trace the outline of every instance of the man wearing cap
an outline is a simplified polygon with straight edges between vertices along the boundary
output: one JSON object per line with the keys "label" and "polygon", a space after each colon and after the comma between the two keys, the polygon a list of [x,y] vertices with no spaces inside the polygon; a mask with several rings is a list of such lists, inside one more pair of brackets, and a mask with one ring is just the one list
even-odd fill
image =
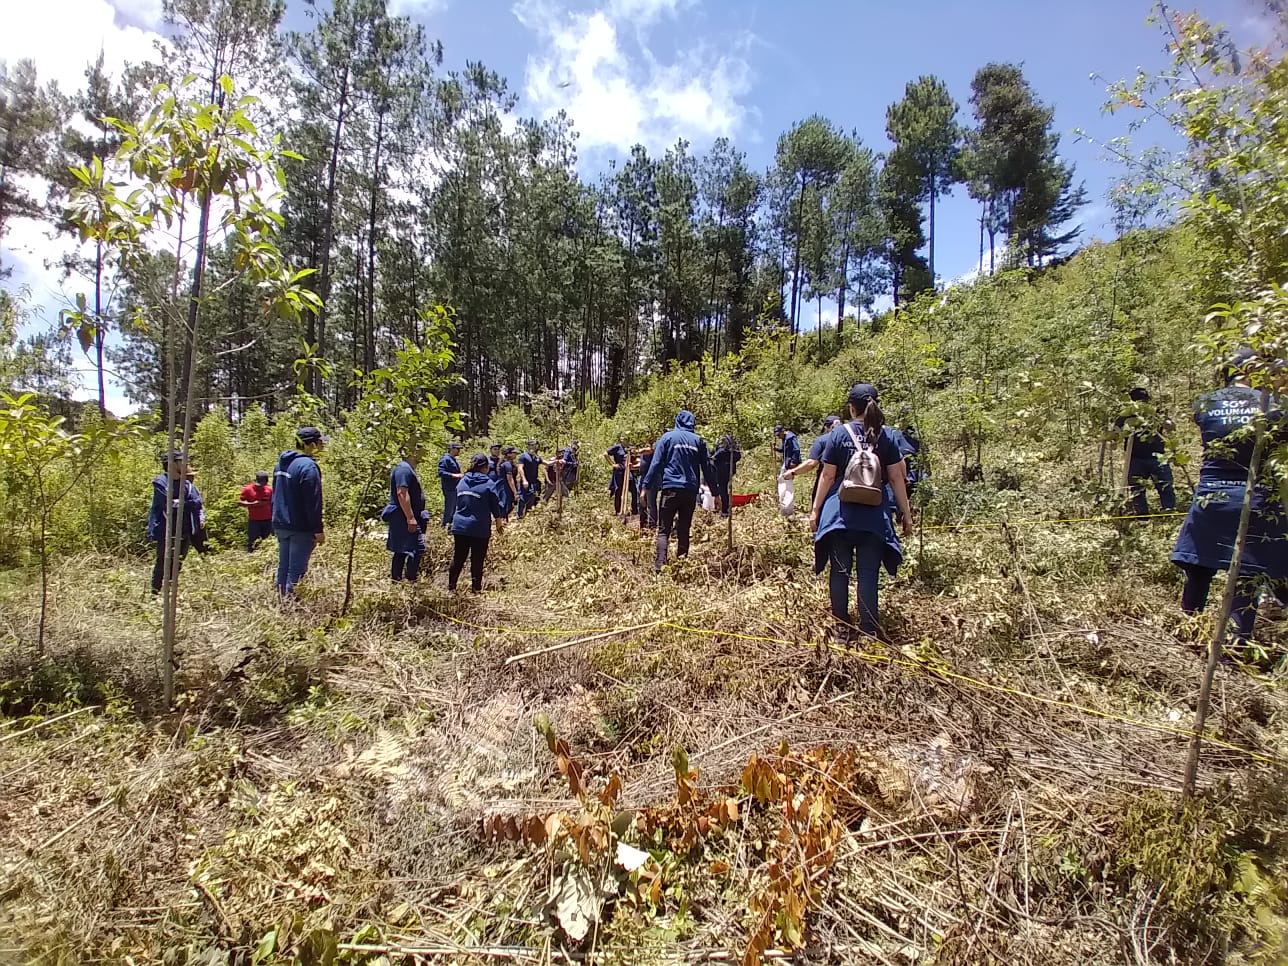
{"label": "man wearing cap", "polygon": [[387,548],[392,552],[391,579],[396,584],[405,578],[408,583],[416,583],[425,547],[424,532],[429,519],[422,485],[416,469],[423,450],[421,443],[413,443],[407,449],[404,459],[397,464],[390,473],[390,498],[380,517],[388,524]]}
{"label": "man wearing cap", "polygon": [[450,529],[456,507],[457,487],[463,476],[458,460],[461,444],[458,440],[451,440],[448,445],[448,453],[441,458],[438,464],[438,474],[444,502],[444,510],[440,525],[445,529]]}
{"label": "man wearing cap", "polygon": [[272,525],[278,541],[279,557],[276,584],[280,595],[290,596],[307,571],[314,548],[325,542],[322,513],[323,494],[321,474],[317,459],[325,447],[326,439],[316,427],[302,427],[296,432],[297,448],[285,451],[280,456],[276,467],[272,500]]}
{"label": "man wearing cap", "polygon": [[269,483],[269,473],[262,470],[256,473],[255,482],[245,485],[240,492],[239,504],[248,510],[246,548],[247,552],[252,552],[259,541],[272,535],[272,498],[273,488]]}
{"label": "man wearing cap", "polygon": [[[163,473],[154,478],[152,499],[147,526],[147,538],[157,544],[155,561],[151,581],[152,594],[158,594],[162,589],[165,566],[167,535],[173,525],[178,535],[180,566],[190,546],[193,536],[200,530],[202,507],[200,495],[186,478],[184,453],[172,452],[161,458]],[[180,502],[184,505],[180,522]]]}
{"label": "man wearing cap", "polygon": [[477,453],[471,458],[469,472],[463,476],[458,486],[458,498],[451,530],[455,544],[448,577],[448,591],[455,591],[467,558],[470,562],[472,592],[479,593],[482,589],[485,560],[492,531],[492,520],[503,515],[497,487],[487,474],[489,459],[484,453]]}
{"label": "man wearing cap", "polygon": [[775,452],[782,454],[782,463],[780,473],[780,477],[785,475],[787,471],[798,467],[801,462],[801,453],[798,439],[795,433],[791,432],[781,425],[776,425],[773,431],[775,438],[781,442],[781,446],[774,446]]}
{"label": "man wearing cap", "polygon": [[[815,470],[809,506],[813,506],[822,469],[821,462],[823,452],[830,434],[841,421],[840,417],[830,414],[823,418],[821,434],[813,441],[807,459],[797,467],[784,471],[783,478],[793,480],[802,473],[806,473],[811,469]],[[826,565],[825,545],[816,541],[814,573],[821,574]]]}
{"label": "man wearing cap", "polygon": [[538,504],[540,497],[540,467],[544,461],[539,454],[538,441],[529,438],[526,442],[526,451],[518,457],[520,495],[518,506],[518,518],[522,519],[526,512]]}
{"label": "man wearing cap", "polygon": [[497,442],[490,445],[490,453],[488,463],[488,476],[495,482],[499,482],[500,478],[500,465],[502,461],[502,444]]}
{"label": "man wearing cap", "polygon": [[1173,512],[1176,507],[1174,480],[1171,466],[1164,459],[1166,449],[1165,436],[1175,430],[1175,424],[1153,405],[1147,387],[1137,386],[1129,390],[1130,412],[1120,415],[1115,421],[1115,428],[1121,432],[1128,430],[1124,443],[1128,465],[1128,477],[1132,511],[1136,516],[1146,516],[1149,511],[1144,484],[1152,481],[1157,491],[1162,512]]}
{"label": "man wearing cap", "polygon": [[579,466],[578,461],[579,441],[573,440],[563,453],[562,458],[563,469],[562,476],[566,494],[576,486]]}

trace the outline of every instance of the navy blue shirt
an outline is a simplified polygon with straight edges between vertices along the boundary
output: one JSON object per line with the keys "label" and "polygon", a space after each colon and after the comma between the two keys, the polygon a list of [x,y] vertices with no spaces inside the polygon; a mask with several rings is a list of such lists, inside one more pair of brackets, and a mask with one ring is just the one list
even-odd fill
{"label": "navy blue shirt", "polygon": [[482,539],[490,537],[492,526],[492,519],[504,516],[504,509],[501,505],[495,482],[486,474],[470,470],[462,479],[457,488],[457,503],[451,529],[452,534]]}
{"label": "navy blue shirt", "polygon": [[627,452],[624,446],[620,443],[616,443],[606,451],[606,455],[613,460],[614,464],[617,468],[625,468],[627,459]]}
{"label": "navy blue shirt", "polygon": [[525,452],[519,456],[518,463],[524,480],[528,486],[536,486],[539,481],[539,469],[543,461],[540,456]]}
{"label": "navy blue shirt", "polygon": [[441,458],[438,464],[438,473],[441,487],[444,493],[454,490],[459,482],[455,475],[460,474],[461,470],[458,460],[449,453]]}
{"label": "navy blue shirt", "polygon": [[272,502],[273,513],[272,520],[274,529],[318,534],[323,532],[322,507],[322,482],[320,468],[313,458],[294,450],[289,450],[282,453],[276,466]]}
{"label": "navy blue shirt", "polygon": [[[842,423],[826,439],[822,455],[822,462],[835,468],[836,472],[821,509],[815,540],[821,540],[829,533],[840,530],[873,533],[882,537],[887,546],[883,561],[888,571],[894,573],[902,559],[901,547],[893,528],[889,512],[884,505],[868,506],[840,501],[839,490],[855,447],[846,425]],[[877,440],[876,451],[881,464],[886,467],[898,466],[903,460],[891,428],[885,427]],[[855,420],[848,424],[860,436],[865,432],[860,421]]]}
{"label": "navy blue shirt", "polygon": [[[1220,483],[1224,485],[1246,486],[1256,435],[1250,431],[1239,432],[1256,418],[1261,408],[1261,391],[1247,387],[1231,386],[1205,394],[1196,401],[1193,418],[1200,430],[1204,454],[1200,474],[1200,483]],[[1269,418],[1272,434],[1277,437],[1283,433],[1284,417],[1279,398],[1271,396]],[[1237,433],[1237,439],[1229,439]]]}
{"label": "navy blue shirt", "polygon": [[722,440],[713,453],[711,457],[717,483],[723,485],[729,483],[736,471],[736,467],[741,455],[736,445],[729,445]]}
{"label": "navy blue shirt", "polygon": [[499,480],[498,485],[506,493],[512,495],[511,486],[514,485],[516,476],[516,467],[513,461],[506,459],[502,459],[499,464],[498,468]]}
{"label": "navy blue shirt", "polygon": [[423,488],[416,470],[404,459],[394,467],[390,475],[390,495],[389,502],[391,506],[398,507],[401,512],[397,499],[397,489],[405,487],[408,491],[408,496],[413,515],[418,522],[421,518],[421,514],[426,510]]}
{"label": "navy blue shirt", "polygon": [[578,462],[576,453],[570,446],[563,451],[562,458],[564,463],[563,476],[564,481],[570,485],[576,483],[578,472]]}

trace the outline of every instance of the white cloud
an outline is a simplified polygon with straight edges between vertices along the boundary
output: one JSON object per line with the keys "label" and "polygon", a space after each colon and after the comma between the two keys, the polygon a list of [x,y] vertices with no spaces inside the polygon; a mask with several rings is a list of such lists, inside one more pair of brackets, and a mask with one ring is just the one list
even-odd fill
{"label": "white cloud", "polygon": [[[582,148],[609,148],[625,153],[637,142],[657,150],[684,136],[698,143],[737,131],[745,112],[740,100],[750,88],[750,70],[738,49],[719,51],[700,41],[679,50],[664,63],[649,44],[648,28],[663,18],[676,18],[691,0],[601,0],[597,9],[573,11],[546,0],[518,0],[513,10],[520,21],[537,35],[539,49],[528,60],[524,90],[532,109],[546,117],[564,109],[574,121]],[[623,32],[634,38],[624,44]]]}
{"label": "white cloud", "polygon": [[396,16],[408,16],[414,19],[424,19],[443,12],[448,8],[448,0],[389,0],[389,12]]}
{"label": "white cloud", "polygon": [[[120,11],[106,0],[41,0],[40,4],[20,4],[7,14],[4,31],[0,31],[0,58],[11,63],[24,58],[33,60],[41,82],[54,80],[65,93],[78,90],[83,84],[86,70],[103,52],[107,69],[115,75],[125,62],[138,63],[156,58],[153,43],[161,37],[152,29],[160,18],[160,4],[154,0],[120,0]],[[147,30],[131,24],[146,23]]]}

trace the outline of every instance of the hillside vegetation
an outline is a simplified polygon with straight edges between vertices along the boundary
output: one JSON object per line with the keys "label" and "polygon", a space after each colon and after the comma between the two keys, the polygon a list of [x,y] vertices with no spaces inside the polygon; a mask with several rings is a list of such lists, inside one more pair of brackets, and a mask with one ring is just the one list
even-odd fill
{"label": "hillside vegetation", "polygon": [[[1119,443],[1101,444],[1131,382],[1143,373],[1178,423],[1177,464],[1197,450],[1184,409],[1209,376],[1188,342],[1198,310],[1182,283],[1193,242],[1180,230],[1087,249],[1060,268],[1009,274],[920,303],[830,354],[803,342],[794,360],[768,335],[702,378],[697,365],[655,380],[611,422],[594,412],[499,413],[497,438],[580,436],[587,471],[558,518],[548,506],[495,539],[483,596],[446,594],[447,537],[431,532],[427,583],[390,589],[382,531],[365,524],[357,541],[355,606],[341,617],[347,541],[333,530],[294,609],[270,601],[272,549],[191,557],[185,566],[177,708],[160,703],[156,643],[160,621],[139,539],[156,448],[145,438],[93,471],[96,496],[63,504],[46,650],[34,654],[33,585],[11,580],[3,594],[3,711],[14,723],[0,738],[5,933],[18,959],[303,962],[515,958],[641,963],[806,951],[826,962],[1278,962],[1285,938],[1283,629],[1261,627],[1261,663],[1221,667],[1198,799],[1176,807],[1207,622],[1182,618],[1168,553],[1178,520],[1118,521]],[[775,513],[768,425],[814,423],[856,378],[876,378],[893,414],[906,405],[927,438],[934,469],[903,570],[881,595],[892,643],[851,650],[825,648],[826,590],[811,576],[804,523]],[[650,541],[612,517],[597,456],[615,436],[662,429],[681,405],[694,410],[706,435],[735,431],[747,450],[735,490],[767,494],[735,515],[732,549],[722,522],[700,519],[692,555],[653,577]],[[233,428],[218,414],[201,422],[192,448],[216,543],[235,549],[242,533],[234,488],[269,461],[291,430],[253,414]],[[358,442],[342,427],[324,459],[330,516],[347,519]]]}

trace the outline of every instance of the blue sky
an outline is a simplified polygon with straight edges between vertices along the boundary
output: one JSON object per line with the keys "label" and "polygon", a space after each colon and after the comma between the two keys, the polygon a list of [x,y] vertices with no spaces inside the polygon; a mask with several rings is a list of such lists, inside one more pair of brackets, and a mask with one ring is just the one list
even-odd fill
{"label": "blue sky", "polygon": [[[777,137],[797,120],[819,112],[879,151],[885,150],[884,111],[910,80],[928,72],[944,78],[969,120],[969,81],[977,68],[991,61],[1020,62],[1039,97],[1054,107],[1063,152],[1087,187],[1089,203],[1081,215],[1085,239],[1112,235],[1104,196],[1120,172],[1095,144],[1074,138],[1078,127],[1100,142],[1125,133],[1127,117],[1102,114],[1106,81],[1167,66],[1160,29],[1146,25],[1151,0],[815,0],[390,0],[391,8],[423,22],[429,37],[443,40],[448,68],[479,60],[508,79],[524,116],[568,110],[579,132],[580,167],[589,178],[639,140],[658,154],[682,135],[702,152],[716,136],[728,135],[762,171],[772,164]],[[44,0],[12,10],[0,39],[0,59],[33,58],[41,75],[68,90],[81,86],[85,67],[104,50],[109,69],[150,56],[161,25],[161,0]],[[35,223],[16,223],[4,240],[3,260],[16,269],[6,286],[27,285],[39,322],[51,322],[74,295],[46,266],[67,243]],[[937,269],[942,284],[974,271],[978,257],[977,208],[960,188],[940,205],[937,223]],[[1196,6],[1207,19],[1227,24],[1244,43],[1268,40],[1255,0],[1204,0]],[[302,0],[288,0],[287,26],[307,30]],[[125,409],[119,386],[112,388],[113,408]]]}

